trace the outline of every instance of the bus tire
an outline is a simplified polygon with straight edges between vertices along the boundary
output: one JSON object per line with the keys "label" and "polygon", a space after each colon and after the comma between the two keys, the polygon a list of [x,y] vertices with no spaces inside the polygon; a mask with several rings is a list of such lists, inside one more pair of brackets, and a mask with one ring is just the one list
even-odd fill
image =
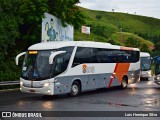
{"label": "bus tire", "polygon": [[128,84],[127,79],[128,78],[124,76],[122,79],[121,86],[119,86],[123,89],[127,88]]}
{"label": "bus tire", "polygon": [[80,91],[80,86],[79,82],[75,81],[74,81],[71,86],[71,92],[69,93],[69,97],[70,96],[74,97],[79,95]]}

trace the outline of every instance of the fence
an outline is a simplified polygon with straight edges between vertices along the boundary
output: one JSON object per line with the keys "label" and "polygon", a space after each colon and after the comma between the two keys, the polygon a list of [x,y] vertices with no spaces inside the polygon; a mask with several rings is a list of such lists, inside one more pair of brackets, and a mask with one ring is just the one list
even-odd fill
{"label": "fence", "polygon": [[4,82],[0,82],[0,92],[4,91],[8,90],[6,91],[10,90],[14,90],[18,88],[19,88],[19,83],[20,85],[19,81],[2,81]]}

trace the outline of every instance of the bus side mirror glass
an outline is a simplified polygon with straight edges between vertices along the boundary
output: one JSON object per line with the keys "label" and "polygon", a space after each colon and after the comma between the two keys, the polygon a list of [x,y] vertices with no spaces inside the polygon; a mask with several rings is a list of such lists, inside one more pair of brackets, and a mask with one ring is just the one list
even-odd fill
{"label": "bus side mirror glass", "polygon": [[58,52],[54,52],[50,55],[49,60],[49,64],[53,64],[53,61],[54,57],[58,55],[66,52],[67,51],[56,51]]}
{"label": "bus side mirror glass", "polygon": [[19,62],[19,58],[27,53],[25,52],[21,52],[23,53],[18,54],[15,59],[15,60],[17,66]]}

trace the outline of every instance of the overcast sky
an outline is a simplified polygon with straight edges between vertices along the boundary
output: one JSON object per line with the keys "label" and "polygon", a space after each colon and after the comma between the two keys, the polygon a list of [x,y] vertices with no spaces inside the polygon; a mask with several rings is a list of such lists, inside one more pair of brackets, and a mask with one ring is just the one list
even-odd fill
{"label": "overcast sky", "polygon": [[157,18],[159,18],[160,20],[160,0],[80,0],[81,3],[79,4],[78,5],[82,7],[94,10],[108,11],[111,12],[113,8],[115,12],[122,12],[132,14],[134,14],[146,16]]}

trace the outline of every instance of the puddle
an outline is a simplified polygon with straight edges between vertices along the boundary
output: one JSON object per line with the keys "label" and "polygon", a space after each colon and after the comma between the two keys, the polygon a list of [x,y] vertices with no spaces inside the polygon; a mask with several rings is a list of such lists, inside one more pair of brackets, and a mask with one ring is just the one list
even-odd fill
{"label": "puddle", "polygon": [[158,100],[148,100],[145,102],[145,106],[149,106],[160,107],[160,99],[156,99]]}
{"label": "puddle", "polygon": [[125,106],[128,107],[126,106],[133,107],[138,107],[134,105],[121,104],[117,103],[108,102],[106,103],[112,106]]}
{"label": "puddle", "polygon": [[88,101],[77,101],[80,102],[94,104],[100,104],[113,106],[117,106],[130,107],[139,107],[136,105],[132,105],[126,104],[116,103],[110,102],[106,101],[108,102],[102,101],[97,101],[92,100]]}

